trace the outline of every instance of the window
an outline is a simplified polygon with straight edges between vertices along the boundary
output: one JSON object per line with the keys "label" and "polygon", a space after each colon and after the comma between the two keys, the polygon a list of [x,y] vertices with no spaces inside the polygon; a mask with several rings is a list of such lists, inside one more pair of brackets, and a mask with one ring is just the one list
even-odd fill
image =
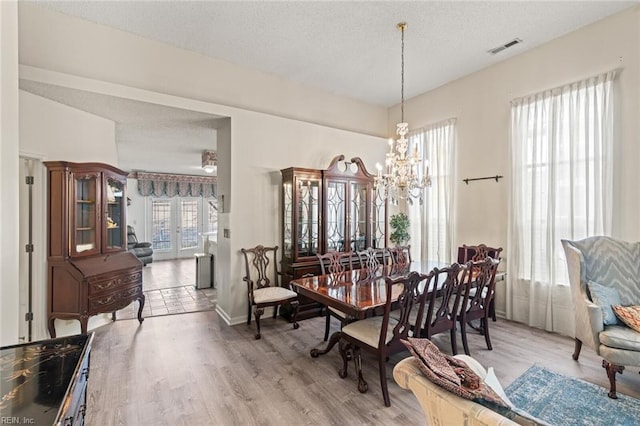
{"label": "window", "polygon": [[409,141],[409,146],[419,146],[431,177],[432,186],[424,190],[423,199],[423,206],[415,202],[408,206],[408,215],[411,223],[410,228],[412,257],[424,260],[434,260],[442,262],[449,262],[452,256],[453,228],[454,173],[456,126],[456,119],[449,119],[426,128],[410,136]]}
{"label": "window", "polygon": [[510,271],[528,282],[555,285],[569,285],[564,254],[560,243],[560,239],[579,239],[598,234],[610,234],[611,218],[613,119],[613,84],[615,73],[611,72],[556,89],[514,100],[511,111],[512,187],[511,199],[512,213],[510,224],[509,246],[513,255],[508,255]]}
{"label": "window", "polygon": [[198,199],[181,199],[180,209],[181,207],[180,246],[181,249],[192,249],[198,247],[198,235],[199,231],[198,224]]}

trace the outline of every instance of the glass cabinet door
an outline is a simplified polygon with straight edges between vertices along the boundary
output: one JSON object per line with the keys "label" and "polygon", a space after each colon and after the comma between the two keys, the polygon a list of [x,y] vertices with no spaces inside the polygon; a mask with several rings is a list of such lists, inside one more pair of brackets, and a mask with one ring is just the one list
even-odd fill
{"label": "glass cabinet door", "polygon": [[349,251],[346,240],[347,237],[346,232],[346,207],[347,209],[346,196],[347,186],[345,182],[337,181],[327,181],[326,188],[326,203],[325,232],[326,252],[334,251],[338,251],[342,252]]}
{"label": "glass cabinet door", "polygon": [[95,174],[73,175],[73,189],[74,193],[72,199],[74,201],[71,224],[72,228],[70,234],[72,255],[92,255],[100,252],[100,244],[99,239],[100,235],[98,224],[100,224],[98,202],[99,174]]}
{"label": "glass cabinet door", "polygon": [[351,182],[350,194],[350,211],[349,224],[351,251],[363,251],[368,247],[367,236],[367,225],[368,221],[367,212],[368,193],[369,185],[358,182]]}
{"label": "glass cabinet door", "polygon": [[108,176],[105,178],[104,199],[105,210],[104,217],[104,222],[105,236],[103,241],[104,245],[103,251],[119,251],[126,247],[126,230],[124,226],[125,212],[124,193],[125,183],[112,177]]}
{"label": "glass cabinet door", "polygon": [[298,182],[298,202],[297,206],[298,224],[297,234],[298,250],[298,257],[316,256],[319,252],[320,214],[320,180],[306,180],[300,179]]}
{"label": "glass cabinet door", "polygon": [[292,242],[293,236],[293,224],[294,220],[293,215],[293,208],[294,202],[293,198],[292,181],[283,182],[283,258],[293,258],[293,246]]}
{"label": "glass cabinet door", "polygon": [[371,225],[372,229],[371,228],[372,241],[371,246],[374,248],[382,248],[386,246],[386,237],[385,233],[386,227],[386,201],[380,191],[373,191],[374,200],[373,205],[373,209]]}

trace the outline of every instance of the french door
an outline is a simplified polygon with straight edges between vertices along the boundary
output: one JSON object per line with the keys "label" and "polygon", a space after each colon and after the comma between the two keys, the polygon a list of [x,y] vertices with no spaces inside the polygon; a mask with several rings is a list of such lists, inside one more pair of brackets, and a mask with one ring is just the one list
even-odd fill
{"label": "french door", "polygon": [[152,244],[154,251],[154,259],[161,260],[192,257],[196,253],[202,251],[202,244],[201,233],[205,231],[202,197],[173,197],[171,198],[151,198],[151,228]]}

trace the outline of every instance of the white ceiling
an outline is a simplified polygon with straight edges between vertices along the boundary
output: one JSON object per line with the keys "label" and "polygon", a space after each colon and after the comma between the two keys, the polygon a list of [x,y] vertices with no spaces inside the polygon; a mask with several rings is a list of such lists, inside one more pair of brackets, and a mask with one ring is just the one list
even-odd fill
{"label": "white ceiling", "polygon": [[26,80],[20,80],[20,89],[35,94],[112,121],[116,123],[116,142],[118,158],[118,167],[128,171],[138,170],[143,171],[200,175],[208,175],[201,167],[202,150],[216,150],[217,146],[216,128],[221,117],[215,115],[126,99]]}
{"label": "white ceiling", "polygon": [[[410,98],[523,52],[586,25],[639,3],[635,1],[369,1],[86,1],[36,1],[40,5],[65,14],[75,16],[216,58],[272,74],[340,95],[379,105],[391,106],[400,102],[400,33],[395,26],[404,20],[409,24],[405,34],[405,98]],[[215,122],[219,117],[30,82],[21,81],[21,89],[115,121],[119,164],[122,169],[201,174],[199,155],[203,149],[215,149]],[[515,39],[522,39],[522,43],[495,55],[488,54],[488,50]]]}
{"label": "white ceiling", "polygon": [[[209,56],[273,74],[334,93],[389,107],[400,101],[400,32],[395,28],[398,22],[405,21],[409,24],[405,34],[405,95],[409,98],[527,50],[638,3],[632,1],[380,1],[41,1],[42,5],[57,11],[113,27]],[[494,56],[488,50],[515,39],[521,38],[524,42]]]}

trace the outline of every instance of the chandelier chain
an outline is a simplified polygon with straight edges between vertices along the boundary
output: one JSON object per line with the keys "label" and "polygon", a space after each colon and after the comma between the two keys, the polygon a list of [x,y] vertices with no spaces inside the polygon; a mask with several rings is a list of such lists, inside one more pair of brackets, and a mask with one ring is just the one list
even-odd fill
{"label": "chandelier chain", "polygon": [[404,32],[406,27],[406,23],[402,23],[398,25],[400,25],[401,33],[401,122],[404,122],[404,66],[405,68],[404,61]]}

